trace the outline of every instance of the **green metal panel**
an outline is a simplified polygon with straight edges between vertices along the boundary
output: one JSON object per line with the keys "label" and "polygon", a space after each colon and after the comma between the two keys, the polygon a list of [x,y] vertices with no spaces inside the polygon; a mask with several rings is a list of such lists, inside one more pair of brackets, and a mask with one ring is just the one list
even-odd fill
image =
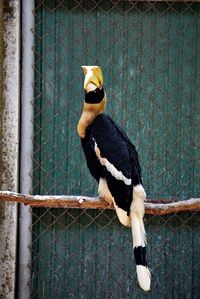
{"label": "green metal panel", "polygon": [[138,4],[137,8],[127,13],[125,4],[118,10],[113,4],[103,1],[101,9],[97,7],[90,11],[86,4],[92,3],[85,1],[83,7],[68,1],[54,9],[53,1],[45,1],[46,6],[40,6],[36,11],[36,71],[35,94],[35,169],[34,173],[35,181],[35,193],[83,193],[94,194],[93,181],[88,174],[84,161],[78,168],[79,162],[84,159],[80,149],[80,144],[76,131],[76,126],[81,112],[83,95],[82,86],[84,81],[80,65],[87,64],[100,64],[103,68],[108,99],[107,111],[127,132],[129,136],[138,148],[142,163],[145,186],[148,194],[153,197],[169,197],[186,198],[190,196],[198,196],[200,185],[199,166],[200,156],[198,147],[200,122],[199,93],[199,57],[198,52],[200,48],[199,35],[199,18],[194,9],[199,7],[199,3],[188,8],[186,4],[177,4],[171,9],[164,3],[153,6],[146,3]]}
{"label": "green metal panel", "polygon": [[39,223],[35,225],[33,237],[33,287],[32,298],[116,298],[164,298],[168,299],[175,298],[199,298],[200,287],[199,282],[200,273],[199,250],[199,223],[200,219],[199,215],[185,214],[175,216],[155,217],[146,217],[146,222],[148,238],[148,252],[152,274],[152,289],[147,295],[137,286],[133,253],[131,246],[131,235],[130,230],[120,225],[113,211],[107,211],[89,210],[85,211],[60,209],[48,211],[44,209],[34,211],[34,221]]}
{"label": "green metal panel", "polygon": [[[107,112],[122,126],[138,149],[143,171],[144,183],[148,197],[159,198],[179,198],[198,197],[200,193],[200,70],[200,3],[137,3],[130,1],[54,1],[36,1],[35,19],[36,23],[35,32],[35,108],[34,165],[33,177],[35,194],[79,194],[96,195],[97,186],[87,169],[76,131],[76,126],[81,113],[83,96],[83,76],[80,65],[91,65],[96,64],[102,66],[105,80],[105,87],[108,99]],[[119,224],[114,212],[42,209],[34,209],[33,226],[33,298],[143,298],[143,294],[136,286],[130,231]],[[200,278],[199,268],[199,242],[198,237],[199,215],[184,214],[175,216],[161,217],[147,217],[148,244],[150,266],[153,271],[153,285],[151,293],[144,296],[150,298],[198,298],[200,290],[198,282]]]}

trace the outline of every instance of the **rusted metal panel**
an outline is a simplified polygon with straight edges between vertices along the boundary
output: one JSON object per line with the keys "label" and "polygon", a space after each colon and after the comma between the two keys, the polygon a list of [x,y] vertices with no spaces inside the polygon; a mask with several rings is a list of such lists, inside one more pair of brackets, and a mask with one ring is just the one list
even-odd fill
{"label": "rusted metal panel", "polygon": [[[1,18],[3,15],[3,33],[3,47],[1,47],[1,56],[3,50],[3,67],[1,81],[2,85],[0,118],[1,128],[1,144],[0,159],[1,163],[0,178],[0,186],[1,190],[14,190],[18,191],[18,182],[19,142],[19,98],[20,84],[19,75],[20,41],[19,37],[20,23],[20,1],[14,0],[12,1],[1,1]],[[1,203],[0,208],[0,269],[0,298],[13,299],[15,295],[16,254],[17,236],[17,204]]]}

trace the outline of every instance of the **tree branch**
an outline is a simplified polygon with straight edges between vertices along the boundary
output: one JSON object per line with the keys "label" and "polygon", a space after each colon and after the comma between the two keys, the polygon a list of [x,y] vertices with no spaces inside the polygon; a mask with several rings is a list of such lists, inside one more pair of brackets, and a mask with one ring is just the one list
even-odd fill
{"label": "tree branch", "polygon": [[[0,191],[0,202],[16,202],[35,207],[67,208],[100,209],[114,209],[114,205],[109,205],[106,201],[101,198],[95,197],[75,196],[41,195],[25,195],[8,191]],[[162,199],[159,203],[152,199],[145,202],[145,213],[153,215],[162,215],[169,214],[186,211],[195,211],[200,210],[200,198],[192,198],[187,200],[170,202]]]}

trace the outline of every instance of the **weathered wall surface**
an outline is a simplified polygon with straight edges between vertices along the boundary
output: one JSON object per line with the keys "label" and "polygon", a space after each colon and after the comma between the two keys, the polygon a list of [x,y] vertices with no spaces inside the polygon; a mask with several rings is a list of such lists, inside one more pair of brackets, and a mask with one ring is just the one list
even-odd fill
{"label": "weathered wall surface", "polygon": [[[0,189],[16,191],[18,190],[18,178],[19,134],[19,55],[19,50],[20,4],[19,0],[0,1],[0,87],[0,171]],[[0,203],[0,259],[0,299],[9,299],[14,298],[15,290],[16,249],[17,215],[17,204]]]}

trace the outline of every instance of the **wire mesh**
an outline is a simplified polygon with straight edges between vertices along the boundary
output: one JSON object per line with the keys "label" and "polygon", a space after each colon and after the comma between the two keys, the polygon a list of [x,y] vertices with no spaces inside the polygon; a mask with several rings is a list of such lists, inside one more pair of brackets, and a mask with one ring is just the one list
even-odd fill
{"label": "wire mesh", "polygon": [[[56,194],[97,195],[97,186],[87,169],[76,130],[76,126],[81,113],[83,96],[83,77],[80,65],[101,65],[103,70],[108,101],[107,112],[116,122],[121,125],[138,149],[143,172],[144,184],[148,197],[185,199],[191,197],[199,197],[200,191],[200,58],[200,3],[192,1],[188,2],[167,1],[163,2],[135,1],[77,1],[41,1],[35,1],[35,40],[34,125],[33,185],[35,194]],[[146,296],[137,286],[135,274],[130,230],[119,225],[114,211],[51,209],[39,209],[33,208],[32,280],[32,298],[144,298],[198,298],[200,290],[199,237],[200,220],[198,211],[167,216],[145,216],[148,238],[149,264],[152,270],[152,291]]]}

